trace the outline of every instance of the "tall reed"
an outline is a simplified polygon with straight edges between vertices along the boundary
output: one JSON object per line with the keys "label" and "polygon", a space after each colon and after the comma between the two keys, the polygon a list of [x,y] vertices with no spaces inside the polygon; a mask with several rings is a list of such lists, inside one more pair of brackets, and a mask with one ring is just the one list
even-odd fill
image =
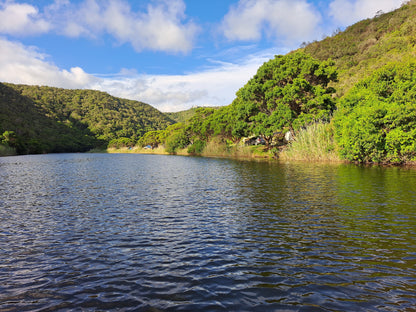
{"label": "tall reed", "polygon": [[214,138],[207,143],[201,155],[204,156],[227,157],[238,158],[242,158],[271,159],[273,155],[267,151],[264,151],[264,146],[246,146],[240,143],[234,144],[228,144],[216,138]]}
{"label": "tall reed", "polygon": [[295,137],[295,140],[288,145],[288,147],[279,153],[279,158],[283,160],[321,161],[325,161],[336,162],[341,161],[336,149],[336,145],[334,141],[333,128],[332,124],[317,122],[298,132]]}
{"label": "tall reed", "polygon": [[9,156],[16,155],[16,150],[13,148],[6,145],[4,145],[0,144],[0,156]]}

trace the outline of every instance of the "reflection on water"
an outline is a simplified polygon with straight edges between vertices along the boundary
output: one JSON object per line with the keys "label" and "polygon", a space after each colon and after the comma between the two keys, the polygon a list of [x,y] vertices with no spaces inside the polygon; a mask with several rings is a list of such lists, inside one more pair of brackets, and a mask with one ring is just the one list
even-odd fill
{"label": "reflection on water", "polygon": [[416,308],[416,170],[396,168],[361,167],[345,165],[256,163],[217,159],[144,155],[63,154],[0,158],[0,311],[112,310],[117,311],[275,311],[409,311]]}

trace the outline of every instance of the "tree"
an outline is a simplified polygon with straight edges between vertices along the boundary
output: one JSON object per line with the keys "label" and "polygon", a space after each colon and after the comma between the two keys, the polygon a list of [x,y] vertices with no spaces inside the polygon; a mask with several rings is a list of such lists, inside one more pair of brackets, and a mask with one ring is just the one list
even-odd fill
{"label": "tree", "polygon": [[197,139],[208,140],[211,135],[213,134],[209,120],[209,117],[215,112],[215,108],[207,108],[201,107],[196,109],[195,114],[186,122],[185,131],[190,139],[193,140]]}
{"label": "tree", "polygon": [[166,139],[165,145],[166,151],[170,154],[176,154],[177,150],[180,149],[185,148],[190,143],[188,138],[185,133],[184,129],[178,129],[169,136]]}
{"label": "tree", "polygon": [[153,148],[159,147],[157,146],[162,143],[164,138],[164,130],[157,130],[155,131],[150,131],[146,133],[139,139],[138,144],[143,147],[149,145]]}
{"label": "tree", "polygon": [[2,143],[11,147],[15,147],[17,141],[17,137],[14,131],[6,131],[2,134],[2,138],[1,143]]}
{"label": "tree", "polygon": [[250,130],[253,134],[261,136],[269,146],[274,133],[290,129],[297,129],[316,120],[329,120],[335,107],[335,102],[331,95],[336,91],[329,86],[330,81],[336,81],[337,75],[333,62],[329,60],[321,62],[302,52],[298,51],[284,56],[278,56],[262,65],[255,76],[242,88],[238,91],[234,109],[241,120],[247,123]]}
{"label": "tree", "polygon": [[125,147],[134,147],[135,143],[133,139],[124,137],[119,138],[115,139],[114,139],[109,142],[108,147],[111,148],[115,148],[119,149]]}

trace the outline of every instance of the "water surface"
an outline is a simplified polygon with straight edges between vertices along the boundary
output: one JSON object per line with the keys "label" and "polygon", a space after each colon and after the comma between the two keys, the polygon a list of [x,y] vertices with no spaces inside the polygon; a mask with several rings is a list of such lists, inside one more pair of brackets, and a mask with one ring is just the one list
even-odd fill
{"label": "water surface", "polygon": [[364,167],[345,165],[263,163],[218,159],[148,155],[114,154],[59,154],[0,158],[0,311],[311,311],[413,311],[416,306],[416,169]]}

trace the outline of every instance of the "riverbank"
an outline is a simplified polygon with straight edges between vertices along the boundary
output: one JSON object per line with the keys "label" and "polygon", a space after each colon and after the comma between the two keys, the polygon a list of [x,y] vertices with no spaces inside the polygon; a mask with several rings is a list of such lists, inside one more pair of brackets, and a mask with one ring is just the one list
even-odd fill
{"label": "riverbank", "polygon": [[324,151],[319,145],[314,148],[305,149],[297,143],[281,148],[275,148],[268,151],[264,145],[252,146],[247,146],[240,144],[228,145],[225,143],[219,143],[214,141],[210,141],[206,145],[202,152],[198,154],[190,153],[188,152],[188,148],[177,150],[175,154],[169,154],[163,146],[152,149],[144,148],[137,146],[130,148],[125,147],[117,149],[115,148],[109,148],[105,151],[111,153],[129,153],[146,154],[169,155],[194,156],[230,158],[239,159],[273,161],[281,160],[282,161],[294,161],[317,162],[329,162],[340,163],[344,161],[339,158],[335,151],[331,150]]}
{"label": "riverbank", "polygon": [[0,156],[12,156],[17,155],[16,150],[14,148],[1,144],[0,145]]}
{"label": "riverbank", "polygon": [[160,146],[154,149],[144,148],[137,146],[130,148],[125,147],[116,149],[117,148],[108,148],[105,152],[112,153],[130,153],[147,154],[170,155],[192,156],[213,157],[233,158],[244,159],[254,159],[275,160],[276,158],[275,154],[271,151],[265,151],[265,146],[245,146],[238,144],[232,145],[228,145],[224,143],[221,144],[217,142],[212,141],[207,143],[202,152],[197,154],[188,152],[188,148],[180,149],[175,152],[175,154],[169,154],[163,146]]}
{"label": "riverbank", "polygon": [[170,154],[166,152],[164,147],[162,146],[152,149],[147,149],[142,147],[136,146],[132,147],[112,148],[107,148],[105,151],[108,153],[129,153],[148,154],[149,154],[169,155]]}
{"label": "riverbank", "polygon": [[[227,143],[217,138],[211,140],[206,143],[201,152],[196,154],[191,152],[193,150],[187,147],[176,151],[175,155],[195,155],[207,157],[218,157],[244,159],[250,159],[274,161],[278,159],[285,161],[325,162],[344,162],[340,157],[334,140],[332,124],[323,123],[316,123],[308,127],[297,132],[295,140],[285,145],[279,146],[268,149],[263,145],[256,145],[248,146],[241,143]],[[106,151],[110,153],[127,153],[160,154],[167,155],[169,154],[161,144],[160,146],[154,149],[148,149],[137,146],[130,148],[110,148]]]}

